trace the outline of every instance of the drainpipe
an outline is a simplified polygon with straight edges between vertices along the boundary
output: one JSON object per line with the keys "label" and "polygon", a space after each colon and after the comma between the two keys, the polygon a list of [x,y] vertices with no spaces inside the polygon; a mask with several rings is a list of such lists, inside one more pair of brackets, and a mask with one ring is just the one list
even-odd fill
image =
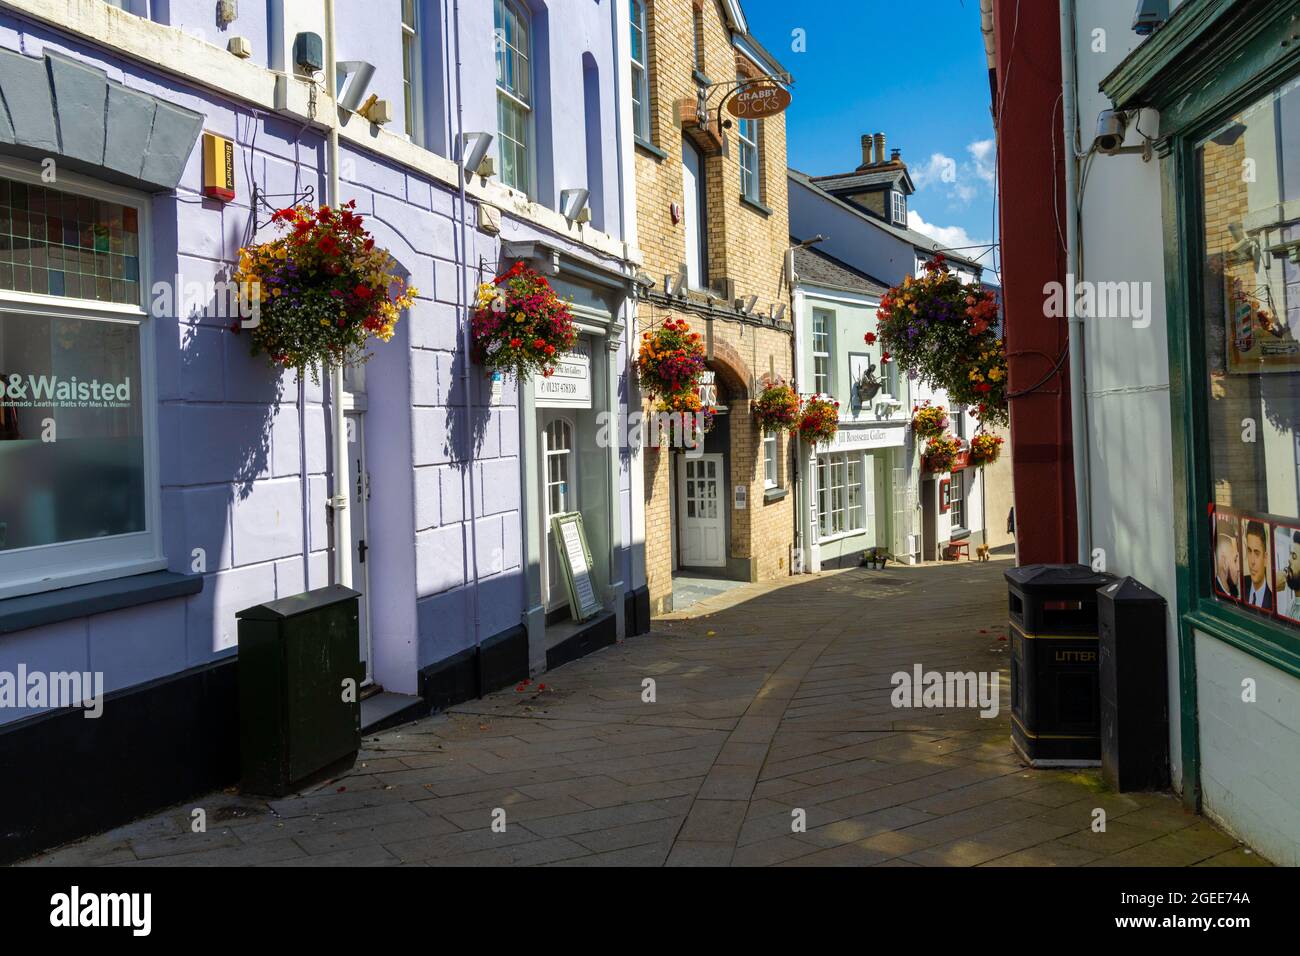
{"label": "drainpipe", "polygon": [[[345,416],[343,407],[344,373],[342,361],[331,365],[331,402],[332,406],[334,494],[330,503],[334,510],[335,582],[346,587],[352,587],[350,500]],[[328,164],[327,203],[332,208],[337,208],[339,197],[339,148],[334,0],[325,0],[326,70],[329,98]]]}
{"label": "drainpipe", "polygon": [[463,320],[463,356],[461,381],[464,399],[464,431],[466,446],[465,452],[469,490],[469,511],[470,555],[473,578],[471,609],[474,647],[480,646],[480,602],[477,551],[477,514],[473,460],[472,416],[473,412],[471,366],[471,327],[469,319],[469,268],[467,206],[464,129],[462,81],[463,68],[460,41],[460,0],[454,0],[452,9],[455,68],[459,189],[461,277],[457,286],[457,313]]}
{"label": "drainpipe", "polygon": [[1089,485],[1089,449],[1088,440],[1083,319],[1074,307],[1074,284],[1077,273],[1079,253],[1077,187],[1078,172],[1077,147],[1077,69],[1075,44],[1076,0],[1062,0],[1060,9],[1061,51],[1063,87],[1063,123],[1065,158],[1064,169],[1066,211],[1066,265],[1068,314],[1071,418],[1078,553],[1077,560],[1084,565],[1091,564],[1091,515]]}

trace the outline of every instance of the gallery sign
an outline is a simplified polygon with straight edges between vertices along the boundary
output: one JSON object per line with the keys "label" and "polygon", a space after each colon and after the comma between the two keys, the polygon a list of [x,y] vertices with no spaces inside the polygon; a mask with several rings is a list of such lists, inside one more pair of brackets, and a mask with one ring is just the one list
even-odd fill
{"label": "gallery sign", "polygon": [[535,405],[540,408],[591,408],[591,369],[590,348],[587,342],[581,340],[573,350],[565,354],[552,375],[548,377],[534,376]]}
{"label": "gallery sign", "polygon": [[758,82],[743,87],[727,101],[728,112],[737,119],[755,120],[777,115],[783,112],[791,103],[791,95],[788,90],[772,82]]}
{"label": "gallery sign", "polygon": [[867,450],[904,446],[905,428],[900,426],[890,427],[876,427],[858,428],[841,424],[832,442],[820,444],[819,450]]}

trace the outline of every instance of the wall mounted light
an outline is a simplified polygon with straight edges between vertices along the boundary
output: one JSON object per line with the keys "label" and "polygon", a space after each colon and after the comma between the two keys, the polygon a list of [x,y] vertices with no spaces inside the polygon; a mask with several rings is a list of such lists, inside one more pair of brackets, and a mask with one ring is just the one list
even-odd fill
{"label": "wall mounted light", "polygon": [[[560,196],[560,212],[569,223],[589,220],[590,216],[585,207],[589,196],[589,190],[585,188],[562,189]],[[586,219],[581,218],[584,212],[587,212]]]}
{"label": "wall mounted light", "polygon": [[786,314],[787,306],[784,302],[780,304],[772,304],[769,308],[769,316],[774,321],[784,321]]}
{"label": "wall mounted light", "polygon": [[463,167],[466,178],[476,173],[484,177],[492,175],[493,169],[489,167],[484,171],[485,164],[491,164],[491,159],[487,157],[487,153],[494,140],[493,134],[485,132],[470,132],[462,134],[461,150]]}
{"label": "wall mounted light", "polygon": [[1138,35],[1149,36],[1165,24],[1169,17],[1169,0],[1139,0],[1132,28]]}
{"label": "wall mounted light", "polygon": [[665,294],[671,297],[683,297],[687,282],[687,270],[685,265],[680,265],[677,274],[665,274],[664,278]]}
{"label": "wall mounted light", "polygon": [[311,32],[302,32],[295,36],[293,48],[294,65],[300,73],[309,75],[322,71],[324,67],[323,41],[319,35]]}
{"label": "wall mounted light", "polygon": [[339,105],[352,112],[359,112],[376,69],[374,65],[360,59],[336,62],[335,90],[343,92],[339,99]]}
{"label": "wall mounted light", "polygon": [[736,304],[740,312],[746,315],[751,315],[756,307],[757,299],[757,295],[749,295],[738,299]]}
{"label": "wall mounted light", "polygon": [[362,117],[377,125],[385,125],[393,120],[393,107],[390,101],[381,99],[375,94],[371,94],[357,111]]}

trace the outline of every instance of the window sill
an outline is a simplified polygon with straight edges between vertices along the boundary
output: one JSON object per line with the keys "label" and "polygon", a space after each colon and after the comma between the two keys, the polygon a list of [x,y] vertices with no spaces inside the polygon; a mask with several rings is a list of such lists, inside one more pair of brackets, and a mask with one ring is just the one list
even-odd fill
{"label": "window sill", "polygon": [[765,217],[771,216],[772,212],[770,208],[758,201],[741,194],[740,199],[742,204],[748,206],[761,214]]}
{"label": "window sill", "polygon": [[818,545],[834,543],[842,541],[852,537],[865,535],[867,532],[867,528],[862,528],[843,532],[824,537],[819,535],[817,542]]}
{"label": "window sill", "polygon": [[1240,608],[1218,605],[1210,599],[1203,599],[1195,610],[1185,613],[1182,618],[1185,625],[1202,632],[1208,637],[1226,643],[1268,665],[1283,671],[1293,677],[1300,678],[1300,634],[1289,626],[1274,623],[1266,616]]}
{"label": "window sill", "polygon": [[648,154],[657,161],[662,161],[668,158],[668,154],[648,141],[636,136],[634,140],[635,147]]}
{"label": "window sill", "polygon": [[787,497],[790,489],[781,487],[773,487],[764,489],[763,499],[765,504],[779,501]]}
{"label": "window sill", "polygon": [[203,587],[203,576],[158,571],[0,600],[0,635],[107,612],[199,593]]}

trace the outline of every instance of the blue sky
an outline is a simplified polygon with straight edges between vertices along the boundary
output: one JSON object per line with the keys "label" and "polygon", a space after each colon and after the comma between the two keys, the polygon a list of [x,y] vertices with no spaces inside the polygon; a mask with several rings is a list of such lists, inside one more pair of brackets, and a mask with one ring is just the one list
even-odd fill
{"label": "blue sky", "polygon": [[[794,75],[793,100],[787,117],[789,165],[814,175],[848,171],[861,163],[859,139],[864,133],[885,132],[888,149],[900,148],[918,188],[909,205],[911,224],[952,248],[993,240],[993,130],[989,107],[990,94],[977,0],[741,0],[753,34]],[[796,29],[805,31],[806,51],[793,50]],[[992,264],[991,254],[979,261]]]}

